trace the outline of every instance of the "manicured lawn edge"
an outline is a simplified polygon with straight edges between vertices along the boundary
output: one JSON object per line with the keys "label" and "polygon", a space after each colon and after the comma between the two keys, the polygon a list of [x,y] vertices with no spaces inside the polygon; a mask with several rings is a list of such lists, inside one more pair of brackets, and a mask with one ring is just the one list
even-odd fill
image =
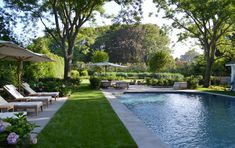
{"label": "manicured lawn edge", "polygon": [[125,127],[116,114],[113,110],[109,103],[104,96],[101,91],[97,90],[90,90],[87,84],[82,84],[79,91],[73,93],[69,99],[65,103],[39,135],[38,138],[38,144],[34,147],[41,147],[45,148],[50,147],[76,147],[80,147],[84,148],[91,147],[109,148],[122,147],[134,148],[138,146],[136,144]]}
{"label": "manicured lawn edge", "polygon": [[230,91],[216,90],[211,89],[207,88],[200,88],[196,89],[196,90],[204,92],[207,92],[221,94],[231,96],[235,96],[235,92]]}

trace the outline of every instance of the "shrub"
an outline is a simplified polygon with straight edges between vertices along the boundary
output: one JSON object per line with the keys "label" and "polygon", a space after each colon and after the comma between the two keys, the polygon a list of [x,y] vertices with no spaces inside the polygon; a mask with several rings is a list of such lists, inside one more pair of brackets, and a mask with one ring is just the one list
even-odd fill
{"label": "shrub", "polygon": [[77,78],[79,78],[79,71],[75,70],[71,70],[71,73],[70,74],[72,79]]}
{"label": "shrub", "polygon": [[199,82],[198,78],[197,78],[193,76],[189,77],[187,79],[187,87],[190,89],[194,89],[198,87]]}
{"label": "shrub", "polygon": [[127,73],[119,72],[115,75],[117,76],[127,78],[128,74]]}
{"label": "shrub", "polygon": [[152,83],[152,79],[148,77],[146,79],[145,77],[146,85],[151,85]]}
{"label": "shrub", "polygon": [[91,58],[92,58],[92,62],[94,63],[108,61],[109,59],[108,53],[104,52],[105,51],[96,50],[93,54]]}
{"label": "shrub", "polygon": [[209,86],[209,88],[214,90],[221,91],[226,91],[228,89],[224,86],[211,86],[213,85]]}
{"label": "shrub", "polygon": [[221,85],[221,83],[218,77],[211,77],[211,85]]}
{"label": "shrub", "polygon": [[153,86],[157,86],[159,81],[156,79],[151,79],[151,85]]}
{"label": "shrub", "polygon": [[40,79],[39,82],[30,82],[30,84],[35,90],[40,92],[41,91],[56,91],[60,92],[60,96],[69,96],[72,92],[72,90],[78,89],[78,87],[80,84],[80,79],[78,78],[71,79],[67,81],[62,80],[64,79],[54,78],[42,78],[44,79]]}
{"label": "shrub", "polygon": [[17,84],[16,70],[16,66],[14,62],[10,62],[10,63],[7,61],[0,61],[1,62],[0,67],[0,88],[7,84]]}
{"label": "shrub", "polygon": [[84,70],[80,72],[80,76],[88,76],[88,71],[86,70]]}
{"label": "shrub", "polygon": [[31,123],[28,121],[27,120],[27,116],[22,113],[19,113],[15,115],[16,117],[17,118],[13,117],[2,120],[0,120],[0,146],[7,147],[13,147],[11,146],[18,147],[27,147],[32,144],[36,144],[37,143],[37,139],[33,137],[31,137],[30,132],[36,127],[37,127],[36,125]]}
{"label": "shrub", "polygon": [[101,78],[95,77],[91,77],[90,80],[90,87],[94,89],[99,89],[101,84]]}

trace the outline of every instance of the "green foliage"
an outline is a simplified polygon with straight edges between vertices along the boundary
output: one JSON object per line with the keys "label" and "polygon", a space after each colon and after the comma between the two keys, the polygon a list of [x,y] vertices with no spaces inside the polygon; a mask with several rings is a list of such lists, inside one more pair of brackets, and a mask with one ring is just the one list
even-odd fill
{"label": "green foliage", "polygon": [[99,89],[101,84],[101,78],[97,77],[92,77],[88,80],[90,80],[90,87],[93,89]]}
{"label": "green foliage", "polygon": [[199,83],[199,78],[197,77],[191,76],[186,78],[187,82],[187,87],[190,89],[196,89],[198,87]]}
{"label": "green foliage", "polygon": [[0,67],[0,87],[2,87],[7,84],[17,84],[16,69],[16,62],[2,61],[0,61],[1,62]]}
{"label": "green foliage", "polygon": [[94,63],[103,62],[107,62],[109,60],[109,56],[106,52],[98,50],[97,50],[93,53],[92,58],[92,62]]}
{"label": "green foliage", "polygon": [[[16,146],[21,147],[26,147],[33,143],[32,142],[31,140],[30,134],[33,129],[37,127],[36,125],[31,123],[27,120],[27,116],[22,113],[17,113],[19,114],[15,114],[16,117],[7,118],[2,121],[3,120],[0,120],[1,128],[1,130],[4,129],[0,134],[0,145],[4,145],[4,143],[6,147],[10,146],[11,145],[7,145],[7,138],[10,133],[16,133],[19,137],[17,141]],[[9,124],[6,126],[6,123]],[[2,122],[7,122],[5,123]],[[3,128],[4,127],[6,128]]]}
{"label": "green foliage", "polygon": [[168,86],[166,87],[171,86],[172,87],[175,81],[176,82],[180,81],[180,79],[174,78],[176,79],[173,78],[167,77],[169,78],[161,78],[157,79],[153,78],[146,78],[145,81],[147,85],[156,86],[163,86],[165,87]]}
{"label": "green foliage", "polygon": [[209,89],[211,89],[215,91],[226,91],[227,89],[227,87],[223,86],[218,86],[210,85]]}
{"label": "green foliage", "polygon": [[159,28],[158,26],[150,24],[146,24],[144,25],[117,25],[111,26],[109,30],[105,32],[106,33],[100,36],[99,36],[93,46],[94,49],[97,48],[104,46],[107,53],[109,53],[110,59],[111,62],[118,63],[147,63],[147,57],[150,53],[155,52],[159,50],[168,50],[170,49],[166,46],[169,44],[169,40],[164,31]]}
{"label": "green foliage", "polygon": [[187,31],[180,35],[179,41],[188,37],[192,37],[197,39],[201,45],[204,52],[205,61],[206,63],[204,75],[204,86],[207,87],[209,86],[211,73],[213,65],[217,55],[216,54],[222,50],[224,50],[223,45],[228,45],[228,42],[231,47],[231,43],[228,38],[234,30],[235,16],[235,1],[231,0],[215,0],[217,1],[209,0],[154,0],[159,7],[165,10],[165,17],[173,20],[172,26],[179,29],[183,29]]}
{"label": "green foliage", "polygon": [[80,72],[80,76],[88,76],[88,71],[87,70],[83,70]]}
{"label": "green foliage", "polygon": [[148,67],[147,67],[146,63],[142,62],[140,63],[130,63],[124,64],[128,67],[124,68],[117,69],[117,71],[128,72],[144,72],[148,71]]}
{"label": "green foliage", "polygon": [[182,61],[189,62],[189,63],[193,62],[194,58],[200,55],[195,49],[193,49],[186,52],[186,53],[180,56],[180,60]]}
{"label": "green foliage", "polygon": [[71,77],[72,79],[76,79],[79,78],[79,71],[75,70],[71,70]]}
{"label": "green foliage", "polygon": [[30,86],[32,86],[34,90],[38,91],[38,92],[42,91],[51,92],[56,91],[60,92],[60,96],[68,96],[73,92],[71,91],[77,90],[80,84],[80,79],[78,78],[72,78],[69,80],[65,80],[58,78],[42,78],[37,81],[31,82],[30,81]]}
{"label": "green foliage", "polygon": [[46,55],[54,60],[53,62],[39,62],[41,63],[31,62],[25,63],[24,70],[24,80],[29,81],[33,80],[37,80],[41,78],[50,77],[61,78],[63,77],[64,67],[64,63],[63,58],[58,56],[54,54],[49,51],[49,45],[51,41],[47,38],[37,38],[39,39],[35,40],[34,41],[28,48],[35,52],[46,54]]}
{"label": "green foliage", "polygon": [[152,54],[149,59],[149,67],[151,72],[154,72],[164,70],[162,69],[166,68],[167,65],[172,63],[173,60],[171,59],[173,59],[169,52],[165,51],[159,51],[157,52]]}

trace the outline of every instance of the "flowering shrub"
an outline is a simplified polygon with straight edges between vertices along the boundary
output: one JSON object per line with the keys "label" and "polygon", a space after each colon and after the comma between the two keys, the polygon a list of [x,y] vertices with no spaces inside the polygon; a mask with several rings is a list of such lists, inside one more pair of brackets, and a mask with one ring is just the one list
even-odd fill
{"label": "flowering shrub", "polygon": [[2,120],[0,118],[0,146],[7,147],[15,146],[16,147],[26,147],[32,144],[36,144],[37,142],[37,138],[30,135],[30,132],[36,127],[37,127],[36,125],[28,122],[27,119],[26,115],[23,114],[23,113],[19,113],[15,115],[16,117],[9,118]]}

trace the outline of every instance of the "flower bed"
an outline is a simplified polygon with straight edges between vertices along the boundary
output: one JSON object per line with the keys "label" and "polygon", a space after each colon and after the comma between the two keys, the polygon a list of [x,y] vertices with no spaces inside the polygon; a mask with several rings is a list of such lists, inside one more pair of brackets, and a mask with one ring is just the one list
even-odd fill
{"label": "flower bed", "polygon": [[1,120],[0,121],[0,147],[26,147],[37,143],[37,138],[32,136],[30,133],[36,127],[37,127],[36,125],[31,123],[27,121],[27,117],[23,113],[19,113],[15,115],[17,117],[8,118]]}

